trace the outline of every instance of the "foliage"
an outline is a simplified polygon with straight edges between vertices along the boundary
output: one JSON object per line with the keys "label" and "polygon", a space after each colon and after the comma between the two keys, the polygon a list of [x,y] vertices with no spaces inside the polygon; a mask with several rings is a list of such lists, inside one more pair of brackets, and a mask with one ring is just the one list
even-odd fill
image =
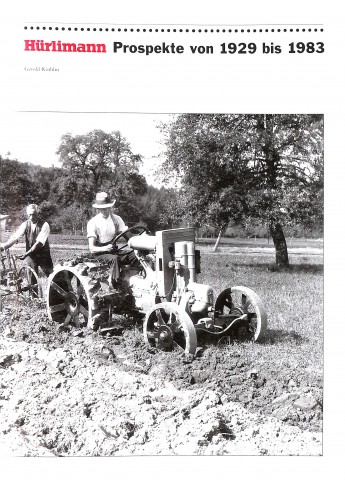
{"label": "foliage", "polygon": [[247,226],[255,222],[268,225],[276,246],[277,254],[276,258],[278,265],[288,265],[287,251],[282,226],[301,223],[311,227],[322,220],[323,156],[323,118],[319,115],[260,115],[184,114],[176,117],[172,122],[161,126],[166,147],[165,160],[162,171],[166,179],[175,178],[180,184],[186,218],[198,225],[209,224],[224,230],[229,224]]}
{"label": "foliage", "polygon": [[116,211],[128,225],[143,223],[152,231],[186,225],[200,228],[200,236],[211,233],[217,236],[219,230],[236,225],[247,236],[253,234],[253,230],[266,230],[273,222],[280,223],[290,235],[323,232],[323,190],[322,117],[315,115],[207,115],[187,114],[176,117],[169,125],[161,126],[166,144],[166,160],[160,172],[169,183],[169,188],[148,186],[144,176],[139,173],[141,157],[134,154],[125,138],[117,131],[108,134],[100,130],[77,136],[65,133],[57,150],[63,167],[43,167],[6,158],[1,160],[0,212],[10,214],[13,227],[20,222],[20,213],[30,201],[40,204],[42,217],[50,222],[55,230],[69,229],[73,231],[83,229],[92,212],[91,204],[98,190],[106,190],[116,201]]}
{"label": "foliage", "polygon": [[110,188],[115,189],[129,174],[138,173],[138,166],[141,161],[141,156],[133,154],[129,144],[119,131],[115,131],[111,133],[106,133],[101,130],[95,130],[83,135],[72,136],[69,132],[62,136],[60,145],[57,150],[63,169],[67,170],[70,181],[69,192],[73,197],[74,202],[82,204],[90,203],[93,199],[96,191]]}
{"label": "foliage", "polygon": [[69,212],[78,209],[77,217],[80,226],[82,220],[86,221],[90,216],[91,204],[94,199],[96,192],[104,190],[117,200],[118,212],[127,224],[136,224],[141,219],[141,212],[138,197],[146,193],[147,186],[145,178],[139,174],[139,166],[141,162],[141,156],[132,152],[130,145],[118,130],[107,134],[101,130],[95,130],[86,134],[73,136],[69,133],[63,135],[57,153],[62,164],[62,174],[55,182],[54,187],[56,194],[67,207],[67,212],[60,214],[70,223]]}
{"label": "foliage", "polygon": [[57,205],[49,201],[42,201],[39,206],[40,216],[42,220],[50,222],[56,214],[57,210]]}
{"label": "foliage", "polygon": [[181,205],[180,201],[181,197],[178,192],[173,189],[166,189],[165,187],[157,188],[149,186],[145,195],[141,199],[141,204],[143,213],[142,215],[142,219],[150,231],[154,232],[161,229],[167,229],[179,226],[182,218]]}
{"label": "foliage", "polygon": [[141,203],[141,196],[146,195],[147,189],[146,178],[135,171],[131,171],[123,175],[121,179],[117,183],[113,183],[109,188],[109,190],[113,195],[117,196],[117,201],[115,204],[117,207],[117,211],[128,226],[133,226],[143,220],[143,211]]}
{"label": "foliage", "polygon": [[0,155],[0,173],[1,177],[0,182],[0,207],[1,213],[11,214],[14,208],[18,210],[29,203],[32,199],[32,192],[31,183],[28,170],[30,165],[26,164],[23,164],[8,158],[3,159]]}
{"label": "foliage", "polygon": [[84,210],[79,206],[75,203],[60,209],[58,215],[52,218],[52,224],[54,228],[62,230],[66,229],[71,230],[74,234],[78,230],[84,231],[86,220],[87,222],[87,217]]}

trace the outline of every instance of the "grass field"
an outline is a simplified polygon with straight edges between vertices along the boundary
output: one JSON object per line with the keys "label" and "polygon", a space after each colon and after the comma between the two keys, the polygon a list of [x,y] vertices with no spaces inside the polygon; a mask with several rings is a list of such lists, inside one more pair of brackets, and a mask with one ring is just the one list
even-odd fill
{"label": "grass field", "polygon": [[[254,290],[260,297],[267,311],[268,319],[268,329],[265,341],[265,349],[259,344],[254,344],[252,349],[260,351],[258,362],[274,361],[279,365],[283,363],[292,368],[304,368],[311,372],[320,374],[322,370],[323,318],[323,274],[322,257],[316,256],[290,256],[291,267],[290,271],[276,271],[272,262],[272,257],[267,255],[254,255],[248,254],[224,255],[209,254],[203,257],[200,281],[214,286],[216,295],[226,287],[238,285],[246,286]],[[271,345],[273,349],[268,349],[266,345]]]}

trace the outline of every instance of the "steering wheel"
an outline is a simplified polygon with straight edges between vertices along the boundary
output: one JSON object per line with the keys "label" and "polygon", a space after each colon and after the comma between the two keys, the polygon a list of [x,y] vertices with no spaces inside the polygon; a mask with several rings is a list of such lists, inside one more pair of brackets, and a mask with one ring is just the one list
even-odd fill
{"label": "steering wheel", "polygon": [[[118,235],[112,240],[112,245],[114,245],[115,246],[119,239],[129,232],[131,232],[134,230],[142,230],[139,232],[133,234],[140,235],[146,232],[147,233],[149,232],[147,228],[144,226],[140,225],[136,225],[129,228]],[[121,247],[117,248],[117,252],[123,249],[127,246],[127,243]]]}

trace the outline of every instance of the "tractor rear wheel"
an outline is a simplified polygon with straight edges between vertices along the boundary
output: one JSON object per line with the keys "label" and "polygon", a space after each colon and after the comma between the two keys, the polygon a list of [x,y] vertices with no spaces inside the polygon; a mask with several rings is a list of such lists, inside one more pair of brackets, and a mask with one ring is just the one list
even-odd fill
{"label": "tractor rear wheel", "polygon": [[179,306],[171,302],[165,302],[154,305],[146,314],[143,329],[145,343],[148,347],[152,347],[166,351],[170,351],[176,349],[183,351],[187,354],[194,354],[197,346],[197,338],[194,325],[188,314]]}
{"label": "tractor rear wheel", "polygon": [[260,298],[256,293],[247,287],[235,286],[222,291],[215,302],[215,313],[222,315],[238,315],[238,317],[246,314],[246,319],[240,321],[247,331],[253,341],[261,340],[265,335],[267,327],[267,315]]}
{"label": "tractor rear wheel", "polygon": [[82,267],[74,266],[61,267],[56,268],[48,278],[47,295],[47,304],[48,316],[50,319],[66,326],[73,326],[79,328],[86,327],[97,329],[100,325],[108,322],[111,314],[108,308],[102,308],[99,304],[99,295],[101,291],[101,286],[98,280],[90,278]]}

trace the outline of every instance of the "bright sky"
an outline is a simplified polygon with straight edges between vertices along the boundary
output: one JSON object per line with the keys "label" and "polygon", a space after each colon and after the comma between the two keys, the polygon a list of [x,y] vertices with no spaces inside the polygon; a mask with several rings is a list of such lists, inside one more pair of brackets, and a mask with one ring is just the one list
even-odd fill
{"label": "bright sky", "polygon": [[5,158],[10,151],[10,157],[21,161],[43,166],[60,166],[56,151],[60,143],[62,134],[70,132],[74,135],[83,134],[96,129],[100,129],[109,132],[117,130],[128,140],[134,153],[140,153],[143,157],[143,165],[142,172],[145,176],[149,184],[161,185],[159,181],[154,180],[153,172],[157,169],[161,160],[158,155],[163,151],[162,136],[157,126],[161,122],[166,122],[172,118],[166,114],[139,114],[113,113],[109,114],[99,113],[86,114],[62,113],[22,113],[18,112],[11,115],[10,119],[3,118],[0,124],[0,154]]}

